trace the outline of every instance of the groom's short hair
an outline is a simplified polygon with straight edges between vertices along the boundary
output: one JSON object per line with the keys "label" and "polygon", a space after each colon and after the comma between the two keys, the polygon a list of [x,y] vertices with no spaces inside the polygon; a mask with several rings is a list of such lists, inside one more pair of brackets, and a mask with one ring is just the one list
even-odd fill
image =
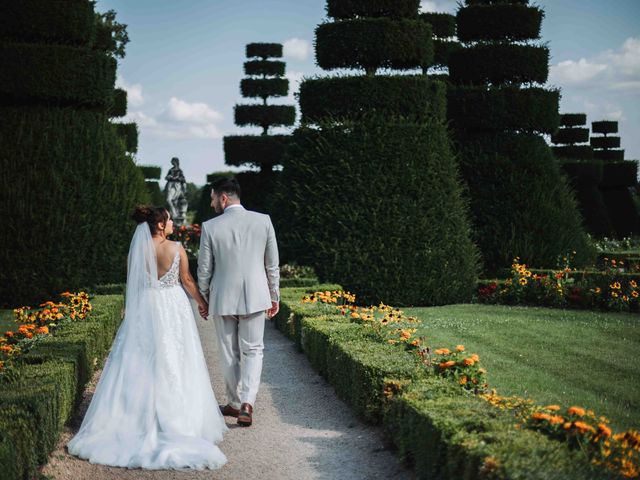
{"label": "groom's short hair", "polygon": [[215,181],[212,185],[213,191],[218,195],[224,193],[230,196],[237,196],[239,199],[241,196],[241,188],[237,180],[233,177],[225,177]]}

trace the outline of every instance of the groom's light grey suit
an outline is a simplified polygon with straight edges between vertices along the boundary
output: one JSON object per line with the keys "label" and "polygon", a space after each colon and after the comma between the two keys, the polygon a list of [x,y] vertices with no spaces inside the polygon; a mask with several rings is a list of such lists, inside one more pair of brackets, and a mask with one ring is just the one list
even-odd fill
{"label": "groom's light grey suit", "polygon": [[274,229],[269,216],[247,210],[240,205],[229,205],[223,214],[202,224],[198,265],[198,288],[209,303],[209,313],[213,318],[217,332],[220,360],[225,379],[229,404],[238,409],[243,402],[254,405],[260,381],[264,345],[263,339],[266,310],[272,307],[272,302],[279,302],[279,257]]}

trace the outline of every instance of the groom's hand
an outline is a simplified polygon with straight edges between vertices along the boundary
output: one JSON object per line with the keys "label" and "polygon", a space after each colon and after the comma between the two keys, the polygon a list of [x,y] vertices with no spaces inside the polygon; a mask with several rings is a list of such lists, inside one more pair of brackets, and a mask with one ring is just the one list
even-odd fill
{"label": "groom's hand", "polygon": [[208,305],[205,303],[198,305],[199,315],[205,320],[209,319],[208,318]]}
{"label": "groom's hand", "polygon": [[272,308],[268,309],[267,312],[267,318],[271,319],[272,318],[279,312],[279,302],[276,302],[272,301]]}

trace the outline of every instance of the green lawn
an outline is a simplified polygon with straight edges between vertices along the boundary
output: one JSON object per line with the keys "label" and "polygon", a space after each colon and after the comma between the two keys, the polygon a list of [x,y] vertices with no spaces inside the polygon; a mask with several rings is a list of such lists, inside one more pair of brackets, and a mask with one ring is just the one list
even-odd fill
{"label": "green lawn", "polygon": [[14,319],[13,311],[9,309],[0,309],[0,335],[4,333],[5,331],[10,330],[15,330],[18,325],[13,321]]}
{"label": "green lawn", "polygon": [[587,407],[609,418],[616,429],[640,428],[640,315],[537,308],[480,305],[455,305],[440,307],[405,309],[406,314],[417,316],[423,323],[417,334],[425,336],[430,347],[450,347],[464,343],[468,352],[480,355],[482,364],[488,371],[489,384],[502,395],[515,395],[528,397],[545,404],[558,403],[564,406],[578,405]]}

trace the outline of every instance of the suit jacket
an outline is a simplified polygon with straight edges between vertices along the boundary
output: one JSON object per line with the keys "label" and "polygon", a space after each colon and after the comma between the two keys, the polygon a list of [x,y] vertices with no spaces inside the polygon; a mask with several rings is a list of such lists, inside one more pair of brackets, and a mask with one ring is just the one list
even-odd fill
{"label": "suit jacket", "polygon": [[209,311],[211,315],[246,315],[269,309],[272,301],[279,302],[279,256],[274,229],[269,216],[247,210],[240,206],[227,207],[223,214],[203,223],[202,227],[198,263],[198,288],[209,303]]}

